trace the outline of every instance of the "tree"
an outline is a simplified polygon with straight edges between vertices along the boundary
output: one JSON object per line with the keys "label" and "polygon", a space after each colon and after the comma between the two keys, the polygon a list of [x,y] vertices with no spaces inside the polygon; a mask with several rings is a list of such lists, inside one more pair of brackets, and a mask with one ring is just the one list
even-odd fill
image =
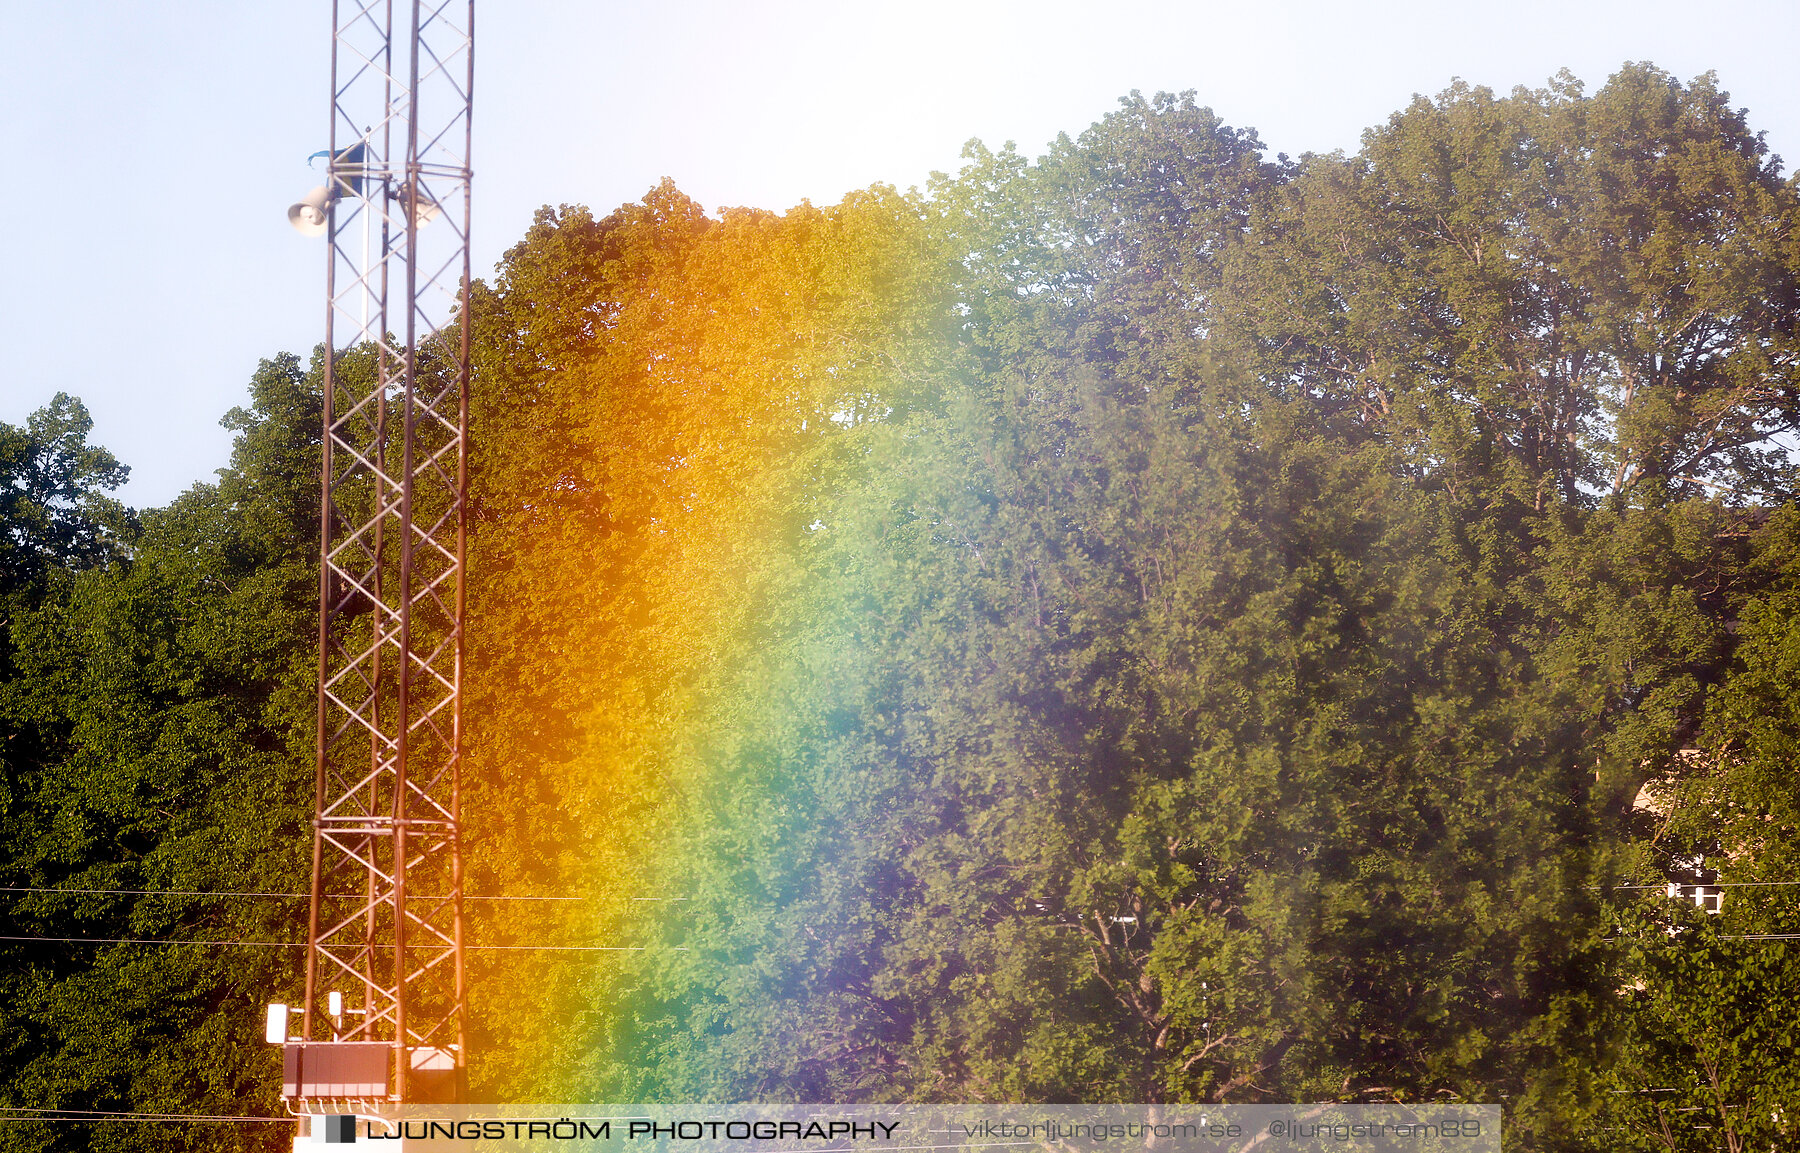
{"label": "tree", "polygon": [[[478,522],[472,557],[471,809],[493,821],[471,845],[471,874],[481,891],[582,894],[577,915],[515,908],[484,923],[499,941],[654,942],[656,913],[679,914],[687,902],[632,900],[678,896],[662,867],[688,816],[674,798],[715,792],[694,741],[722,677],[796,620],[810,541],[828,529],[835,492],[870,467],[859,446],[875,430],[936,403],[945,363],[956,360],[945,255],[927,242],[917,201],[878,187],[827,210],[803,205],[784,215],[735,209],[716,221],[668,185],[598,222],[581,208],[543,213],[474,308],[478,384],[473,421]],[[500,1053],[479,1075],[497,1094],[536,1099],[589,1095],[642,1096],[652,1054],[697,1028],[715,1004],[703,981],[685,984],[660,946],[648,973],[618,957],[585,968],[553,954],[499,958],[475,980],[533,993],[509,1000],[509,1017],[574,1022],[557,1062],[494,1038]]]}
{"label": "tree", "polygon": [[[265,362],[252,384],[253,406],[227,418],[241,435],[218,485],[198,485],[167,508],[147,513],[130,549],[100,566],[45,571],[35,603],[16,607],[9,624],[11,662],[0,688],[6,793],[0,815],[5,934],[16,938],[0,947],[4,1101],[11,1106],[235,1115],[254,1109],[277,1115],[275,1054],[260,1041],[260,1008],[296,983],[301,950],[230,942],[293,941],[297,903],[212,893],[303,893],[310,763],[315,571],[318,384],[290,356]],[[0,1134],[7,1149],[273,1148],[286,1126],[9,1123]],[[83,450],[66,430],[58,452],[51,524],[96,506],[77,480],[118,476],[103,450]],[[100,556],[106,537],[71,527],[59,547],[82,558]],[[81,429],[61,402],[35,427]],[[217,946],[105,943],[111,939],[224,941]]]}
{"label": "tree", "polygon": [[1792,882],[1800,855],[1800,816],[1791,778],[1800,718],[1793,701],[1800,684],[1800,599],[1795,598],[1797,515],[1784,507],[1749,536],[1754,549],[1728,607],[1738,643],[1718,682],[1709,689],[1703,725],[1689,748],[1652,787],[1664,815],[1647,838],[1648,878],[1710,879],[1721,899],[1717,915],[1702,914],[1653,890],[1623,913],[1619,934],[1631,942],[1621,987],[1617,1062],[1610,1073],[1615,1123],[1633,1134],[1640,1148],[1675,1150],[1717,1148],[1720,1133],[1731,1149],[1758,1149],[1790,1140],[1800,1111],[1800,1069],[1792,1011],[1800,969],[1788,936],[1800,932],[1800,909]]}
{"label": "tree", "polygon": [[1656,498],[1731,492],[1746,500],[1787,494],[1785,467],[1768,438],[1792,425],[1798,294],[1786,238],[1796,211],[1795,190],[1708,74],[1687,87],[1648,65],[1628,65],[1590,99],[1566,73],[1547,91],[1517,90],[1507,99],[1459,83],[1433,102],[1421,99],[1367,135],[1359,155],[1311,157],[1264,206],[1227,272],[1218,325],[1233,349],[1288,388],[1327,397],[1352,421],[1408,447],[1413,468],[1445,485],[1507,492],[1538,510],[1551,500],[1582,507],[1606,492]]}
{"label": "tree", "polygon": [[[495,1099],[1506,1101],[1510,1142],[1527,1149],[1695,1146],[1691,1109],[1709,1111],[1728,1143],[1777,1141],[1792,1110],[1790,891],[1795,724],[1793,472],[1770,437],[1795,425],[1796,191],[1709,76],[1687,85],[1632,64],[1591,97],[1571,77],[1502,98],[1461,84],[1370,131],[1357,155],[1276,157],[1187,96],[1132,97],[1037,161],[976,146],[924,196],[875,187],[828,208],[708,213],[667,184],[609,215],[545,209],[464,318],[474,342],[467,887],[474,894],[565,898],[470,904],[476,940],[607,948],[473,952],[476,1092]],[[230,471],[134,524],[100,492],[120,476],[70,400],[4,436],[7,616],[0,879],[35,890],[8,903],[9,936],[278,938],[293,913],[129,889],[298,891],[308,790],[319,380],[289,357],[260,370]],[[297,957],[15,942],[0,949],[0,1055],[9,1103],[199,1109],[217,1100],[269,1102],[271,1054],[252,1044],[254,1007],[295,979]],[[1736,886],[1716,918],[1630,895],[1692,871],[1696,852]],[[67,1146],[59,1130],[0,1133],[20,1148]],[[1647,780],[1667,817],[1631,807]],[[96,1129],[95,1149],[150,1139]]]}
{"label": "tree", "polygon": [[0,423],[0,524],[6,527],[0,538],[0,595],[39,588],[54,569],[79,569],[99,565],[124,553],[134,532],[130,513],[105,492],[123,485],[130,471],[103,448],[86,443],[94,422],[80,401],[60,391],[46,407],[34,412],[23,429]]}

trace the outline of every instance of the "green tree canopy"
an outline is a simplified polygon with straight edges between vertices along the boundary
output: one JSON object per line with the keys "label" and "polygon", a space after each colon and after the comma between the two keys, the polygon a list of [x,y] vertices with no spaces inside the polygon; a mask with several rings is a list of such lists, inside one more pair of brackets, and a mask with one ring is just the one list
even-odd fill
{"label": "green tree canopy", "polygon": [[132,519],[124,507],[106,494],[124,483],[130,471],[105,449],[86,442],[94,423],[80,400],[59,392],[49,404],[31,415],[23,429],[0,422],[0,570],[0,594],[38,588],[53,570],[92,567],[119,555],[132,535]]}

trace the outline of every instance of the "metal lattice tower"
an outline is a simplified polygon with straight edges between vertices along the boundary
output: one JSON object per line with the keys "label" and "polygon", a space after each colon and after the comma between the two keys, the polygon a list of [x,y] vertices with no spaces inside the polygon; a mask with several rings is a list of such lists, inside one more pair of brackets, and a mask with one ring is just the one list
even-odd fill
{"label": "metal lattice tower", "polygon": [[289,1043],[285,1096],[297,1112],[341,1111],[348,1100],[369,1103],[459,1099],[467,1078],[460,781],[469,356],[468,308],[474,0],[334,0],[333,33],[320,591],[317,786],[305,998],[299,1041]]}

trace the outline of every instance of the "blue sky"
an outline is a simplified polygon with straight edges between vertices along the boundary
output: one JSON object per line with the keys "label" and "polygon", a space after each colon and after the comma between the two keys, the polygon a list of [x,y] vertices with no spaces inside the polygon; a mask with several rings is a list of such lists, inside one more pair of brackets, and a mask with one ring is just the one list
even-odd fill
{"label": "blue sky", "polygon": [[[1712,69],[1776,151],[1800,161],[1800,92],[1791,64],[1800,40],[1800,4],[1780,3],[1314,3],[1069,3],[1062,0],[931,0],[902,4],[822,2],[578,3],[571,0],[481,0],[477,21],[475,260],[484,275],[544,203],[585,203],[599,212],[638,197],[665,175],[707,206],[829,203],[868,183],[922,184],[932,169],[954,169],[964,140],[1014,141],[1034,155],[1061,130],[1076,134],[1129,91],[1192,90],[1232,124],[1256,128],[1274,151],[1355,150],[1362,129],[1457,77],[1492,87],[1537,86],[1566,66],[1595,88],[1625,60],[1649,60],[1684,78]],[[72,0],[57,4],[0,1],[0,148],[10,160],[1,186],[0,419],[17,424],[60,389],[82,397],[96,417],[96,436],[135,470],[124,499],[141,507],[164,503],[226,462],[230,435],[218,426],[263,356],[309,350],[323,332],[323,247],[286,226],[285,207],[319,180],[305,158],[325,145],[329,0]]]}

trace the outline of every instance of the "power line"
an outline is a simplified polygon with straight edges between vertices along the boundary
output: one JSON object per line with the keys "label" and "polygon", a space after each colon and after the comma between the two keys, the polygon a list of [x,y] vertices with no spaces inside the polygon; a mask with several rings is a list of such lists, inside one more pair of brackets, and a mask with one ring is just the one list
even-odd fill
{"label": "power line", "polygon": [[[83,895],[143,895],[237,897],[260,898],[307,899],[311,894],[305,893],[174,890],[110,889],[83,889],[0,886],[0,892],[39,893],[46,894],[57,893]],[[465,895],[462,899],[466,901],[581,901],[595,898],[578,896],[477,896]],[[634,900],[686,900],[686,898],[630,898]],[[448,899],[443,897],[422,896],[413,899],[427,901]]]}
{"label": "power line", "polygon": [[[101,1121],[196,1121],[262,1123],[289,1123],[288,1118],[223,1115],[156,1113],[130,1111],[88,1110],[68,1108],[40,1108],[16,1106],[0,1106],[0,1121],[72,1121],[90,1123]],[[55,1114],[52,1116],[9,1116],[5,1114]]]}
{"label": "power line", "polygon": [[[464,945],[465,949],[476,951],[519,951],[523,950],[546,951],[650,951],[652,947],[644,946],[631,947],[613,946],[582,946],[536,945],[502,946],[494,945]],[[671,951],[689,951],[688,947],[671,947]]]}
{"label": "power line", "polygon": [[305,947],[304,943],[247,940],[199,939],[88,938],[8,935],[0,937],[0,941],[36,941],[58,943],[119,943],[165,945],[264,946],[271,947]]}
{"label": "power line", "polygon": [[291,893],[217,891],[116,889],[83,889],[32,887],[10,887],[0,887],[0,892],[37,893],[62,893],[80,895],[170,895],[193,896],[237,896],[263,898],[305,898],[309,894]]}
{"label": "power line", "polygon": [[0,1110],[0,1123],[13,1122],[36,1124],[69,1123],[79,1124],[126,1123],[172,1124],[177,1123],[285,1123],[285,1119],[195,1115],[155,1115],[111,1114],[91,1117],[73,1116],[38,1116],[8,1115]]}
{"label": "power line", "polygon": [[[154,945],[191,945],[306,948],[307,942],[285,942],[215,939],[93,938],[6,935],[0,937],[0,941],[32,941],[56,943],[120,943]],[[545,945],[464,945],[465,950],[484,951],[649,951],[652,947]],[[430,949],[445,947],[435,942],[411,943],[409,948]],[[672,951],[688,951],[686,947],[673,947]]]}
{"label": "power line", "polygon": [[1687,887],[1715,888],[1738,887],[1800,886],[1800,881],[1760,881],[1716,882],[1704,883],[1696,882],[1666,882],[1655,884],[1638,884],[1603,886],[1593,886],[1597,888],[1610,888],[1618,890],[1663,890],[1671,883],[1675,883]]}
{"label": "power line", "polygon": [[[1800,933],[1771,933],[1769,934],[1711,934],[1708,939],[1717,940],[1779,940],[1800,939]],[[1611,942],[1627,940],[1639,940],[1643,934],[1635,934],[1628,936],[1617,936],[1601,938],[1601,942]]]}

